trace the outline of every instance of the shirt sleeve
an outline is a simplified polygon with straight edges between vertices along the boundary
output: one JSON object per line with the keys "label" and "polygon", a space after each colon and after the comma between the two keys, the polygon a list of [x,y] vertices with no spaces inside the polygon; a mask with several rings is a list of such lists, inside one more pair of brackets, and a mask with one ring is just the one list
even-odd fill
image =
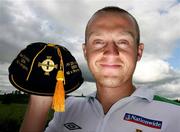
{"label": "shirt sleeve", "polygon": [[54,114],[53,118],[49,123],[46,129],[45,128],[45,132],[60,132],[63,127],[64,118],[66,114],[66,113],[72,104],[73,97],[68,97],[66,100],[65,104],[66,108],[65,112],[54,112]]}
{"label": "shirt sleeve", "polygon": [[53,119],[49,122],[48,126],[45,130],[45,132],[58,132],[58,129],[59,131],[61,127],[62,129],[61,124],[62,124],[61,119],[61,113],[57,112],[55,112],[54,115]]}

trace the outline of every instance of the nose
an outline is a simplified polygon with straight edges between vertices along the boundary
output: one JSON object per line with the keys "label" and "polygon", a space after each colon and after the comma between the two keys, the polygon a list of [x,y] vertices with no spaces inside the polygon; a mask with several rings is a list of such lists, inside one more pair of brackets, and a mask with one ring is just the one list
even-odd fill
{"label": "nose", "polygon": [[113,42],[109,43],[108,43],[105,48],[104,51],[104,55],[115,55],[113,56],[119,55],[119,51],[117,45]]}

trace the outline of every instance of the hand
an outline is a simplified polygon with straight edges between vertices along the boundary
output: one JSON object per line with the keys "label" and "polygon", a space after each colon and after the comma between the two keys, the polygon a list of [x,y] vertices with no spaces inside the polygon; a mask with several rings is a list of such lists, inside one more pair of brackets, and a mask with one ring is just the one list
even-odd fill
{"label": "hand", "polygon": [[45,128],[48,112],[51,106],[52,102],[52,97],[50,96],[44,96],[30,95],[30,98],[26,113],[22,124],[20,130],[20,132],[40,132],[44,131],[44,126]]}

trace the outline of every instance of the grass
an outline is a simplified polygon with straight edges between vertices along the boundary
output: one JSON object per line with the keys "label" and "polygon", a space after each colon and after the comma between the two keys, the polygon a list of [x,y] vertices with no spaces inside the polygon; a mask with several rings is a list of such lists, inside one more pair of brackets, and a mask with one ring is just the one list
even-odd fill
{"label": "grass", "polygon": [[26,104],[1,104],[0,102],[0,132],[18,132],[19,130],[20,125],[23,119],[25,111],[26,111]]}
{"label": "grass", "polygon": [[[19,132],[19,129],[24,117],[25,111],[26,113],[26,108],[28,103],[29,97],[29,95],[25,94],[19,94],[19,92],[16,92],[12,94],[8,94],[0,95],[0,132]],[[53,110],[50,110],[48,116],[47,122],[46,126],[48,123],[52,118],[53,114]]]}
{"label": "grass", "polygon": [[[20,104],[16,103],[6,104],[2,104],[0,101],[0,132],[18,132],[21,124],[23,120],[26,109],[27,104]],[[52,117],[53,115],[53,111],[50,111],[49,115],[48,116],[48,123],[49,121]]]}

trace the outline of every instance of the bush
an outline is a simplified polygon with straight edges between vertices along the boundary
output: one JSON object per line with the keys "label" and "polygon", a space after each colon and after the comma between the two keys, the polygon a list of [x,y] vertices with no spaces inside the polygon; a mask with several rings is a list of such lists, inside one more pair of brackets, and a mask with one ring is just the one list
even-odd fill
{"label": "bush", "polygon": [[13,103],[26,104],[28,103],[29,95],[25,94],[5,94],[0,96],[0,100],[2,103],[3,104],[9,104]]}
{"label": "bush", "polygon": [[19,130],[20,124],[14,119],[7,119],[5,120],[0,120],[0,132],[18,132]]}
{"label": "bush", "polygon": [[12,104],[0,104],[0,132],[18,132],[26,110],[26,106],[28,105],[24,104],[16,104],[10,103]]}
{"label": "bush", "polygon": [[[1,104],[0,102],[0,132],[18,132],[21,124],[23,120],[27,105],[28,104],[21,104],[17,103],[19,104],[14,103],[8,104]],[[48,125],[48,123],[51,119],[53,115],[53,111],[52,109],[49,113],[47,123]]]}

